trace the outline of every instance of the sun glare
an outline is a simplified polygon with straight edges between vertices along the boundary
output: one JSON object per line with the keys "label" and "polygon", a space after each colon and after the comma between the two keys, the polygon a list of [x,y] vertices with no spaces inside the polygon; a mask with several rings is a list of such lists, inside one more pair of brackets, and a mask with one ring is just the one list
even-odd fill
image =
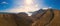
{"label": "sun glare", "polygon": [[[31,13],[29,13],[28,12],[33,12],[38,10],[39,8],[38,9],[38,4],[34,2],[36,0],[23,0],[24,2],[23,1],[23,6],[21,8],[20,6],[18,7],[13,8],[13,9],[7,11],[13,12],[17,12],[15,13],[22,12],[26,12],[29,14],[27,15],[31,16]],[[16,4],[19,5],[21,4]],[[19,2],[18,1],[18,3],[19,3]]]}
{"label": "sun glare", "polygon": [[33,3],[33,0],[25,0],[25,4],[29,5]]}
{"label": "sun glare", "polygon": [[37,10],[38,5],[34,3],[36,2],[33,2],[36,0],[24,0],[24,9],[26,9],[26,11],[31,12]]}

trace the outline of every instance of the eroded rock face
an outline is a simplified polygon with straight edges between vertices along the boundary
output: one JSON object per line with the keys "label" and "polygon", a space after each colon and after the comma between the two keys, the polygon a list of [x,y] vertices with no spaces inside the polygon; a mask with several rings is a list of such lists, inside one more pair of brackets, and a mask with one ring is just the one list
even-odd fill
{"label": "eroded rock face", "polygon": [[49,10],[44,10],[44,12],[40,13],[41,12],[34,14],[36,15],[29,16],[25,13],[11,14],[13,13],[9,14],[5,14],[1,13],[0,16],[0,26],[60,26],[60,10],[59,10],[47,9]]}

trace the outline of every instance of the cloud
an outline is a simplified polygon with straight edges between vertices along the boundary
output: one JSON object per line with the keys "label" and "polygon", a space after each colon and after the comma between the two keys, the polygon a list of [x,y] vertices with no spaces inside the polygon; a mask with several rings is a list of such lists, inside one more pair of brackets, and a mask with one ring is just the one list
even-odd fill
{"label": "cloud", "polygon": [[36,8],[37,4],[35,7],[31,6],[32,7],[28,6],[18,7],[10,9],[4,10],[7,12],[15,12],[13,13],[22,12],[33,12],[39,10],[39,8],[37,6]]}
{"label": "cloud", "polygon": [[0,3],[3,4],[8,4],[8,3],[4,1],[5,2]]}

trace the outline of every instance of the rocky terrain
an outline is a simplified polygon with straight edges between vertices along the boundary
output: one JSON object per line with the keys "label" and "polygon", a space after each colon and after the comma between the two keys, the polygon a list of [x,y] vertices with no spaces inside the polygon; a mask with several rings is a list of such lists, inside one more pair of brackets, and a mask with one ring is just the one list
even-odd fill
{"label": "rocky terrain", "polygon": [[14,13],[0,13],[0,26],[60,26],[60,10],[50,9],[46,9],[48,10],[42,10],[36,11],[31,15],[33,16],[28,16],[28,14],[24,13],[20,13],[16,14]]}

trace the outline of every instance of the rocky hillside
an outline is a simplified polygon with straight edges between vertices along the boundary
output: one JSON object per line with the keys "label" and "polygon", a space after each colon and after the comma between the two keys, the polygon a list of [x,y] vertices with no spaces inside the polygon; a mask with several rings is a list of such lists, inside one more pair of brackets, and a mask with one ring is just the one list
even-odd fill
{"label": "rocky hillside", "polygon": [[60,26],[60,10],[46,9],[48,10],[41,10],[34,12],[32,16],[29,16],[25,13],[17,13],[19,14],[11,13],[0,13],[0,26]]}

